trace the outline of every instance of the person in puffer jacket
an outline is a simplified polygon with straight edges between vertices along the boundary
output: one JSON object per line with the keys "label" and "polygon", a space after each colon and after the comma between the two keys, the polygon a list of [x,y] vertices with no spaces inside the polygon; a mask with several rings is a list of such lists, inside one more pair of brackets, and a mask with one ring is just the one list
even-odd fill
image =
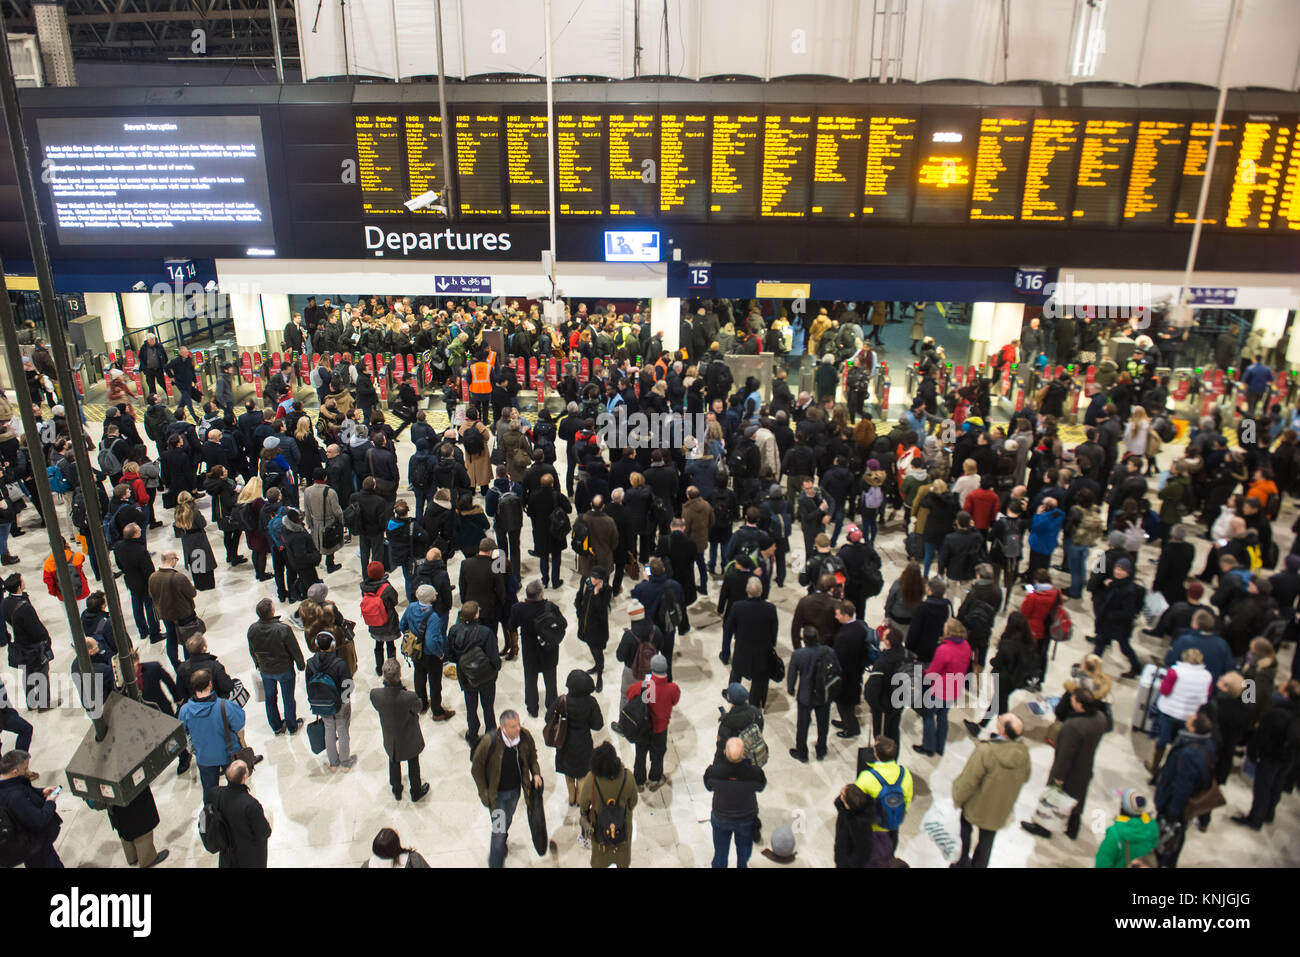
{"label": "person in puffer jacket", "polygon": [[446,621],[436,608],[437,592],[432,584],[422,584],[415,591],[416,601],[408,606],[400,620],[400,628],[403,634],[410,633],[422,639],[422,655],[414,660],[414,689],[421,702],[421,714],[430,709],[434,721],[444,721],[454,716],[455,711],[445,708],[442,703],[442,681],[444,660],[447,656]]}
{"label": "person in puffer jacket", "polygon": [[926,756],[943,755],[947,737],[948,711],[963,694],[965,676],[969,670],[972,657],[965,626],[959,621],[951,617],[944,626],[944,640],[940,642],[929,665],[925,670],[925,703],[923,707],[923,741],[913,749]]}
{"label": "person in puffer jacket", "polygon": [[1181,660],[1168,669],[1163,679],[1156,705],[1160,720],[1157,744],[1149,769],[1154,777],[1158,774],[1160,763],[1165,751],[1188,719],[1207,703],[1213,688],[1213,676],[1205,665],[1203,653],[1198,648],[1188,648],[1181,653]]}
{"label": "person in puffer jacket", "polygon": [[[63,545],[65,558],[76,589],[75,601],[83,601],[89,594],[88,582],[82,567],[86,559],[86,555],[80,552],[73,552],[64,540]],[[58,581],[54,554],[52,552],[46,559],[43,566],[43,580],[50,595],[62,601],[62,595]]]}

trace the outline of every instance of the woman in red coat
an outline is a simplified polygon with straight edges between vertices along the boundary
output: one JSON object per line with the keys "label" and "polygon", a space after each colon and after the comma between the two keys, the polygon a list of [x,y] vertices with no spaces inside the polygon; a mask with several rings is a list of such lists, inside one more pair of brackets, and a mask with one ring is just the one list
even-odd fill
{"label": "woman in red coat", "polygon": [[1051,584],[1050,573],[1047,569],[1035,569],[1033,591],[1025,596],[1020,609],[1028,621],[1031,635],[1037,644],[1040,656],[1045,654],[1048,635],[1048,623],[1052,613],[1063,599],[1061,592]]}

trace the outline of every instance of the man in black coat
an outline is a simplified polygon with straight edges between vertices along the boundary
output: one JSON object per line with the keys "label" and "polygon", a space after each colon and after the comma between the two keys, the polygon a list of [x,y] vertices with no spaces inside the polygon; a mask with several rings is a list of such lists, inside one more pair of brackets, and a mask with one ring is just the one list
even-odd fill
{"label": "man in black coat", "polygon": [[272,830],[259,801],[251,795],[248,785],[253,770],[245,762],[237,760],[231,762],[226,771],[227,786],[209,788],[204,797],[205,803],[214,807],[224,819],[231,840],[230,848],[219,853],[218,868],[267,868],[268,844]]}
{"label": "man in black coat", "polygon": [[1120,678],[1137,678],[1142,670],[1142,665],[1130,643],[1130,637],[1134,623],[1144,604],[1145,590],[1133,580],[1133,564],[1128,558],[1122,558],[1115,562],[1110,578],[1105,580],[1098,597],[1095,621],[1096,633],[1094,652],[1103,659],[1107,648],[1112,641],[1117,642],[1130,663],[1130,669]]}
{"label": "man in black coat", "polygon": [[939,557],[939,572],[953,582],[962,583],[970,581],[976,577],[975,568],[986,555],[986,542],[984,534],[973,527],[970,514],[962,510],[956,517],[957,528],[945,535]]}
{"label": "man in black coat", "polygon": [[6,847],[7,867],[22,863],[28,868],[62,868],[63,864],[53,846],[60,832],[62,822],[52,798],[54,787],[39,789],[33,786],[30,779],[29,755],[25,750],[15,749],[7,752],[0,758],[0,806],[6,810],[16,832],[15,840],[22,843],[13,848]]}
{"label": "man in black coat", "polygon": [[777,609],[771,602],[762,598],[762,581],[751,574],[744,578],[745,597],[731,604],[726,614],[726,626],[736,640],[735,653],[731,666],[729,684],[736,684],[743,678],[750,678],[749,700],[757,708],[765,707],[771,673],[771,658],[775,650],[778,631]]}
{"label": "man in black coat", "polygon": [[928,595],[915,612],[907,633],[906,646],[922,664],[928,665],[934,655],[943,634],[944,625],[952,613],[951,603],[945,598],[946,582],[940,578],[931,578],[927,585]]}
{"label": "man in black coat", "polygon": [[506,629],[508,633],[518,633],[522,646],[525,704],[531,717],[539,718],[538,674],[542,677],[545,689],[544,707],[549,711],[558,696],[556,671],[559,658],[559,645],[549,643],[541,637],[535,624],[537,617],[548,610],[564,619],[558,607],[546,599],[540,581],[533,581],[526,587],[526,601],[516,603],[510,612]]}
{"label": "man in black coat", "polygon": [[[475,601],[479,610],[478,621],[496,636],[498,627],[507,615],[505,581],[505,563],[498,571],[494,563],[493,554],[497,547],[494,539],[486,537],[480,541],[478,554],[465,559],[461,563],[458,584],[460,602]],[[509,661],[517,655],[517,646],[508,649],[504,656]]]}
{"label": "man in black coat", "polygon": [[112,546],[117,568],[122,572],[123,582],[131,595],[132,611],[139,635],[142,640],[146,638],[153,644],[162,640],[155,608],[148,591],[148,579],[156,570],[148,549],[143,539],[140,525],[133,522],[123,528],[121,539]]}
{"label": "man in black coat", "polygon": [[25,590],[23,577],[16,572],[3,581],[7,596],[0,607],[0,613],[9,632],[8,664],[23,668],[27,710],[49,711],[53,706],[49,675],[49,665],[54,655],[50,635],[37,614]]}
{"label": "man in black coat", "polygon": [[860,725],[854,710],[861,699],[863,675],[869,663],[867,625],[856,617],[856,611],[852,602],[846,600],[839,603],[835,610],[836,620],[839,626],[834,637],[832,646],[839,661],[842,674],[839,696],[836,701],[840,719],[832,722],[838,729],[836,737],[851,738],[860,735]]}
{"label": "man in black coat", "polygon": [[374,477],[368,476],[363,480],[361,489],[349,498],[349,506],[356,505],[358,512],[358,519],[355,531],[359,540],[361,563],[363,569],[372,561],[379,561],[387,566],[384,540],[387,523],[392,514],[392,501],[376,492]]}
{"label": "man in black coat", "polygon": [[336,444],[331,444],[326,449],[326,463],[327,483],[335,492],[338,497],[339,502],[349,501],[356,489],[356,485],[350,456],[342,454],[340,447]]}
{"label": "man in black coat", "polygon": [[177,669],[177,690],[182,699],[194,698],[196,692],[191,679],[197,670],[205,670],[210,674],[213,691],[220,698],[229,698],[235,691],[234,683],[221,662],[208,651],[205,633],[189,635],[184,644],[187,656]]}

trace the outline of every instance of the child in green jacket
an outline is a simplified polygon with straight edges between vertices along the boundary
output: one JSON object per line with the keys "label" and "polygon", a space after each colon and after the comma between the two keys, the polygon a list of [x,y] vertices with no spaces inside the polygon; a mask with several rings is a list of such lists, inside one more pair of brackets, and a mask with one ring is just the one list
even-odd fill
{"label": "child in green jacket", "polygon": [[1120,812],[1115,821],[1107,830],[1096,854],[1095,868],[1124,868],[1153,852],[1158,841],[1159,825],[1155,818],[1146,812],[1148,801],[1133,788],[1120,792]]}

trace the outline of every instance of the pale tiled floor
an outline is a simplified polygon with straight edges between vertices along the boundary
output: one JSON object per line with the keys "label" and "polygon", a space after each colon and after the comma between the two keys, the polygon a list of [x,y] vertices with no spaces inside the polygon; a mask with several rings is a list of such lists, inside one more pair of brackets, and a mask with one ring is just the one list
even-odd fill
{"label": "pale tiled floor", "polygon": [[[249,701],[248,741],[267,758],[253,777],[253,790],[272,819],[271,866],[356,866],[368,857],[371,838],[380,827],[392,826],[435,866],[485,866],[490,824],[473,788],[464,739],[464,705],[453,683],[444,681],[444,697],[458,714],[447,724],[423,723],[426,747],[420,764],[434,791],[419,805],[391,798],[377,720],[366,693],[377,683],[365,637],[359,637],[358,689],[351,736],[358,764],[348,773],[329,774],[304,737],[272,737],[261,704]],[[710,798],[701,777],[712,755],[718,706],[727,671],[717,659],[721,627],[710,600],[692,608],[693,630],[677,642],[675,676],[684,693],[671,722],[666,766],[672,783],[656,793],[643,792],[635,816],[633,866],[698,867],[711,863]],[[794,729],[794,710],[783,689],[770,695],[766,735],[773,755],[766,769],[770,784],[760,798],[766,833],[787,822],[797,828],[799,866],[831,866],[836,792],[853,774],[858,742],[831,737],[827,760],[801,766],[787,755]],[[1145,785],[1151,739],[1128,733],[1136,682],[1118,682],[1113,696],[1117,727],[1101,745],[1088,802],[1086,824],[1079,841],[1034,839],[1013,824],[999,834],[992,864],[1004,867],[1089,867],[1101,833],[1115,810],[1114,789]],[[1249,807],[1249,781],[1236,773],[1225,788],[1229,803],[1206,834],[1189,834],[1182,866],[1296,866],[1297,802],[1285,796],[1276,824],[1258,835],[1227,822],[1227,816]],[[904,760],[917,777],[916,799],[903,828],[899,856],[915,867],[943,866],[941,854],[919,827],[935,793],[946,795],[974,745],[960,723],[971,711],[954,711],[946,756],[925,760],[910,749],[920,738],[920,716],[910,711],[903,718]],[[200,594],[200,613],[209,625],[209,647],[248,685],[255,680],[244,636],[257,598],[274,596],[273,583],[253,584],[251,564],[217,570],[218,590]],[[196,770],[178,778],[170,769],[152,785],[162,818],[156,844],[172,849],[164,867],[215,866],[215,857],[204,852],[194,823],[201,799]],[[550,830],[559,852],[539,858],[532,849],[522,811],[512,830],[507,866],[586,866],[588,859],[549,748],[542,751]],[[104,815],[65,794],[58,803],[65,823],[57,847],[67,866],[123,866],[120,847]],[[33,765],[47,782],[62,780],[62,769],[88,725],[74,704],[37,716]],[[44,533],[35,531],[13,542],[39,613],[56,638],[56,668],[67,669],[72,659],[60,606],[40,585],[40,564],[48,553]],[[1053,755],[1042,739],[1050,718],[1031,715],[1027,693],[1016,694],[1012,709],[1025,719],[1035,770],[1017,805],[1017,819],[1030,815]],[[1078,637],[1052,664],[1044,689],[1053,695],[1085,649],[1080,639],[1092,630],[1088,603],[1069,602]],[[335,597],[357,619],[359,569],[356,552],[346,552],[343,570],[327,577]],[[877,540],[888,584],[904,564],[899,521],[893,522]],[[521,662],[505,666],[498,685],[497,707],[523,710]],[[780,652],[788,659],[790,614],[801,594],[791,581],[776,599],[781,622]],[[560,684],[571,669],[590,666],[588,650],[571,632],[561,649]],[[619,669],[610,646],[606,689],[600,697],[607,728],[616,712]],[[569,613],[577,579],[567,556],[564,587],[552,597]],[[1276,526],[1284,555],[1290,544],[1294,508],[1288,505]],[[172,545],[169,527],[150,533],[154,554]],[[867,621],[874,626],[880,619],[884,594],[868,602]],[[1156,547],[1144,548],[1140,576],[1149,582]],[[1139,633],[1134,642],[1142,657],[1163,649]],[[1106,660],[1112,676],[1125,668],[1116,648]],[[525,554],[525,582],[537,576],[536,560]],[[624,760],[630,762],[633,748],[614,735]],[[541,721],[525,720],[540,745]],[[11,692],[22,687],[17,674],[5,674]],[[621,600],[610,623],[617,640]],[[753,866],[776,866],[755,852]],[[162,645],[145,648],[146,656],[161,657]],[[405,440],[399,445],[403,461],[412,448]],[[1283,653],[1283,670],[1289,669],[1290,649]]]}

